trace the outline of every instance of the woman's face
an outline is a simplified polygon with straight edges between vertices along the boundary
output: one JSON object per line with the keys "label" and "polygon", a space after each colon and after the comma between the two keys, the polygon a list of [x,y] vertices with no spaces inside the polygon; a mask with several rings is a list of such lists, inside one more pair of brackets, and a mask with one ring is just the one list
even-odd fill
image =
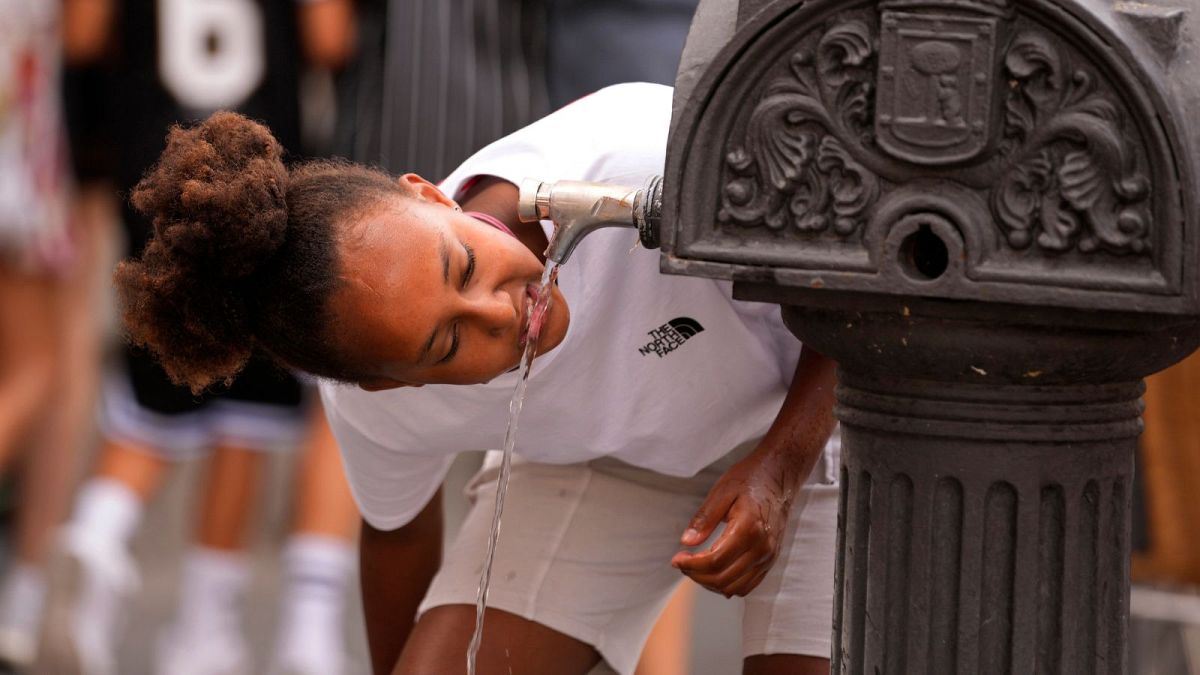
{"label": "woman's face", "polygon": [[[518,366],[523,351],[526,308],[532,302],[544,268],[537,256],[514,237],[453,209],[456,205],[431,184],[410,174],[401,179],[416,191],[415,198],[397,198],[353,222],[338,244],[344,285],[332,297],[337,338],[359,363],[367,364],[371,376],[358,384],[366,390],[439,383],[470,384],[485,382]],[[540,331],[537,354],[548,352],[564,340],[569,320],[569,310],[559,290],[554,286],[550,309]]]}

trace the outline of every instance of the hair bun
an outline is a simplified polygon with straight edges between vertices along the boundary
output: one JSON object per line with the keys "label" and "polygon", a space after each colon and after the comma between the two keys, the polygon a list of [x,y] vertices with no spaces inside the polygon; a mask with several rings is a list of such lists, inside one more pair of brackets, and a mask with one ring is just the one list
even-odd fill
{"label": "hair bun", "polygon": [[192,269],[203,266],[207,275],[235,281],[250,275],[273,255],[284,241],[288,220],[286,197],[288,171],[282,161],[282,148],[265,126],[233,112],[218,112],[194,128],[173,127],[169,133],[166,148],[157,164],[145,175],[133,192],[132,204],[152,221],[157,240],[166,254],[182,266]]}

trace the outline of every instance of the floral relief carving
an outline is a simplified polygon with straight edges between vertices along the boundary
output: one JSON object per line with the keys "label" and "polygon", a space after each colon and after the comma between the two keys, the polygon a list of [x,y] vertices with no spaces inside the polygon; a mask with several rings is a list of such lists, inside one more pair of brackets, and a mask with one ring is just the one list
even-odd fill
{"label": "floral relief carving", "polygon": [[832,27],[819,41],[814,56],[804,50],[791,56],[788,74],[771,83],[749,118],[743,143],[731,147],[725,162],[733,177],[724,187],[718,220],[746,226],[764,225],[777,231],[791,226],[805,232],[816,233],[831,230],[843,238],[861,229],[865,214],[879,196],[879,178],[853,159],[837,136],[844,134],[865,135],[869,129],[872,85],[868,68],[874,52],[869,28],[861,21],[847,21]]}
{"label": "floral relief carving", "polygon": [[[1137,137],[1128,130],[1127,113],[1114,95],[1100,90],[1093,70],[1070,65],[1065,47],[1043,32],[1026,30],[1006,39],[997,18],[953,18],[907,14],[896,18],[884,12],[880,22],[919,28],[929,23],[977,29],[974,43],[948,36],[897,38],[881,53],[879,32],[862,18],[842,19],[789,58],[786,71],[763,87],[739,137],[732,139],[726,155],[718,220],[723,223],[847,239],[862,231],[883,190],[882,175],[902,174],[912,164],[938,167],[940,177],[956,181],[954,165],[972,164],[974,189],[983,193],[1006,246],[1018,250],[1149,255],[1151,247],[1150,181]],[[996,141],[983,145],[970,138],[959,143],[962,158],[978,147],[978,156],[949,165],[931,148],[962,127],[983,138],[991,133],[988,113],[979,118],[980,102],[1005,106]],[[907,135],[917,150],[887,148],[878,134],[885,129],[891,146],[904,142],[896,125],[903,123],[925,135]],[[930,82],[915,103],[901,97],[918,74]],[[992,96],[987,72],[1004,74],[1004,91]],[[962,70],[935,78],[924,71],[948,72],[952,65]],[[914,117],[913,108],[929,107],[927,117]],[[888,83],[887,93],[877,87],[877,78]],[[1001,59],[1002,71],[987,64]]]}
{"label": "floral relief carving", "polygon": [[1114,254],[1147,254],[1150,249],[1149,179],[1138,166],[1137,152],[1124,134],[1124,114],[1113,101],[1098,93],[1093,76],[1081,68],[1067,74],[1061,52],[1044,36],[1033,32],[1017,35],[1005,58],[1005,71],[1011,79],[1005,110],[1004,141],[1011,160],[992,194],[992,208],[1010,246],[1022,250],[1034,244],[1045,251],[1064,252],[1076,249],[1087,254],[1100,248]]}

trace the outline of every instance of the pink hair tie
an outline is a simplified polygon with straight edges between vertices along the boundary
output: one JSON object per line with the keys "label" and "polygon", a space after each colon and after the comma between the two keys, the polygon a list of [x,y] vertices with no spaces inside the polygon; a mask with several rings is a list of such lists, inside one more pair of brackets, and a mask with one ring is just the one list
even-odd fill
{"label": "pink hair tie", "polygon": [[475,211],[467,212],[465,214],[492,226],[512,236],[516,236],[511,229],[498,219],[488,214]]}

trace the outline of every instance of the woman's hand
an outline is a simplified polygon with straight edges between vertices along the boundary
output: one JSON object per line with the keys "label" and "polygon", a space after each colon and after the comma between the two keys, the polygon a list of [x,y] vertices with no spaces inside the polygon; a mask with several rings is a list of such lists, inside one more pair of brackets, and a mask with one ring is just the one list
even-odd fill
{"label": "woman's hand", "polygon": [[832,413],[835,376],[833,362],[806,347],[802,352],[790,388],[779,413],[767,433],[753,453],[730,468],[716,483],[681,538],[683,546],[697,546],[704,542],[721,522],[727,522],[727,528],[708,550],[696,553],[681,551],[672,558],[671,564],[704,587],[729,597],[747,595],[762,581],[779,554],[792,502],[815,465],[835,424]]}
{"label": "woman's hand", "polygon": [[728,525],[709,550],[696,553],[681,551],[672,558],[671,564],[705,588],[728,597],[746,595],[762,581],[778,556],[794,495],[801,481],[784,469],[776,454],[757,451],[730,468],[713,487],[680,540],[684,546],[695,546],[704,542],[722,521]]}

